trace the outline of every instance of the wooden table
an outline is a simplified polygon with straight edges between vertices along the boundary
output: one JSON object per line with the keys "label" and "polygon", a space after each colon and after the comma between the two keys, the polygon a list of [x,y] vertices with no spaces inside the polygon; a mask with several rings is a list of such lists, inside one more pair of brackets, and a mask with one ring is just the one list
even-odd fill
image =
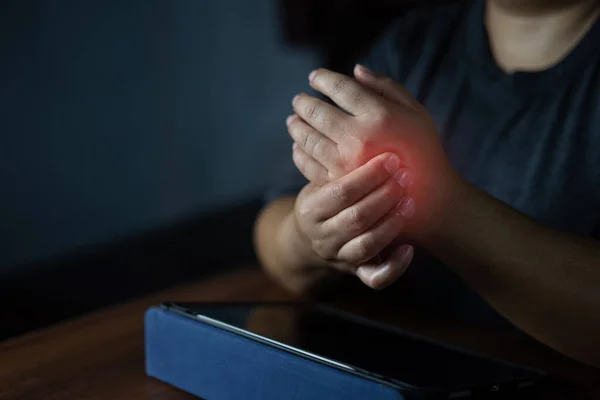
{"label": "wooden table", "polygon": [[[0,400],[28,400],[45,399],[60,400],[151,399],[172,400],[193,399],[193,397],[146,376],[144,370],[143,313],[150,306],[166,301],[268,301],[291,300],[290,296],[270,282],[260,271],[254,268],[238,270],[203,281],[179,287],[73,320],[0,344]],[[504,337],[496,332],[476,327],[460,327],[444,322],[438,322],[406,312],[396,312],[394,322],[424,334],[476,349],[490,354],[544,368],[554,373],[578,382],[582,389],[578,397],[571,393],[560,396],[554,392],[550,398],[581,398],[600,399],[600,393],[591,383],[600,382],[600,371],[583,366],[532,342],[523,342],[512,337]],[[365,303],[358,307],[346,301],[343,306],[372,316],[375,309]]]}

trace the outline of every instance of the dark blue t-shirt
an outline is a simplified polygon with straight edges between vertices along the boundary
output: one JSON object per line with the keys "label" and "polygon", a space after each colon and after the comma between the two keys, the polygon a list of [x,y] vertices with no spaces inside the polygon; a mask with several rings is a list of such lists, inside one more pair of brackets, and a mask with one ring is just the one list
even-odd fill
{"label": "dark blue t-shirt", "polygon": [[[600,237],[600,57],[600,22],[596,23],[573,51],[557,65],[540,72],[519,72],[507,74],[498,67],[491,53],[484,21],[485,1],[479,0],[458,2],[428,10],[413,10],[395,22],[377,44],[364,63],[377,72],[388,75],[404,85],[431,113],[437,125],[444,148],[451,163],[461,176],[483,191],[548,226],[586,236]],[[448,270],[418,250],[418,256],[401,283],[403,295],[410,297],[410,301],[480,321],[497,322],[502,320],[495,312]],[[307,181],[295,171],[271,195],[296,193]]]}

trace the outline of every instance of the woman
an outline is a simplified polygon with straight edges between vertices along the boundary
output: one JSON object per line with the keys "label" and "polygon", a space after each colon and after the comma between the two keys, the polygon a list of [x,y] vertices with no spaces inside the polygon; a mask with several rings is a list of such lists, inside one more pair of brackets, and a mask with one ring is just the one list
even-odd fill
{"label": "woman", "polygon": [[[600,127],[600,41],[599,5],[598,1],[542,0],[459,1],[425,14],[416,9],[394,24],[364,63],[370,68],[356,66],[353,79],[323,69],[310,73],[310,86],[332,99],[345,112],[304,93],[293,100],[295,114],[288,119],[288,129],[294,141],[293,162],[308,181],[294,181],[290,188],[281,188],[256,221],[256,247],[265,269],[290,290],[303,293],[342,272],[356,274],[365,285],[379,290],[405,274],[417,301],[489,322],[504,318],[525,332],[561,352],[590,365],[600,366]],[[415,246],[435,256],[443,265],[417,260],[407,271]],[[405,290],[396,284],[387,290]]]}

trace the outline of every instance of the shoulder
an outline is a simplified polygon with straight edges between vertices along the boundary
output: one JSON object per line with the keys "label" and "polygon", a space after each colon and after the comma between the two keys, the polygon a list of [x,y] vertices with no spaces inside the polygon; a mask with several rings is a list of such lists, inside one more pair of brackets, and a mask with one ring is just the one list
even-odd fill
{"label": "shoulder", "polygon": [[472,4],[473,0],[457,0],[446,4],[433,6],[419,5],[413,7],[391,23],[377,41],[364,61],[370,67],[378,73],[389,75],[402,82],[408,68],[416,66],[427,60],[435,58],[446,51],[450,40],[457,34],[464,25],[465,19]]}

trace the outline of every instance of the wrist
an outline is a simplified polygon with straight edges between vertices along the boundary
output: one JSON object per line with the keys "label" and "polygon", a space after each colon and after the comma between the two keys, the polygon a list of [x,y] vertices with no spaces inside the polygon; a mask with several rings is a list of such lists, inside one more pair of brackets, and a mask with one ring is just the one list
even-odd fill
{"label": "wrist", "polygon": [[295,216],[293,210],[282,222],[277,233],[277,239],[279,248],[287,255],[288,264],[293,271],[300,272],[305,272],[316,267],[325,267],[329,265],[312,250],[309,239],[302,233]]}
{"label": "wrist", "polygon": [[469,183],[452,170],[442,186],[443,189],[439,191],[439,198],[433,214],[427,224],[427,229],[425,233],[419,240],[423,245],[432,249],[436,248],[440,243],[447,245],[451,241],[455,240],[460,233],[460,229],[470,217],[468,213],[470,205],[474,205],[474,200],[476,193],[476,189]]}
{"label": "wrist", "polygon": [[421,188],[420,192],[422,192],[421,198],[416,205],[420,208],[416,220],[417,229],[413,236],[417,242],[425,246],[429,245],[433,242],[452,235],[457,223],[462,220],[464,211],[462,206],[472,194],[470,192],[474,188],[451,168],[446,168],[447,173],[438,175],[438,178],[434,184],[427,188]]}
{"label": "wrist", "polygon": [[283,219],[276,233],[276,246],[279,250],[278,265],[272,266],[271,271],[273,277],[289,290],[298,294],[306,294],[311,292],[321,283],[329,280],[333,274],[334,270],[327,268],[328,264],[324,260],[319,258],[312,250],[309,241],[298,228],[294,213],[293,211]]}

